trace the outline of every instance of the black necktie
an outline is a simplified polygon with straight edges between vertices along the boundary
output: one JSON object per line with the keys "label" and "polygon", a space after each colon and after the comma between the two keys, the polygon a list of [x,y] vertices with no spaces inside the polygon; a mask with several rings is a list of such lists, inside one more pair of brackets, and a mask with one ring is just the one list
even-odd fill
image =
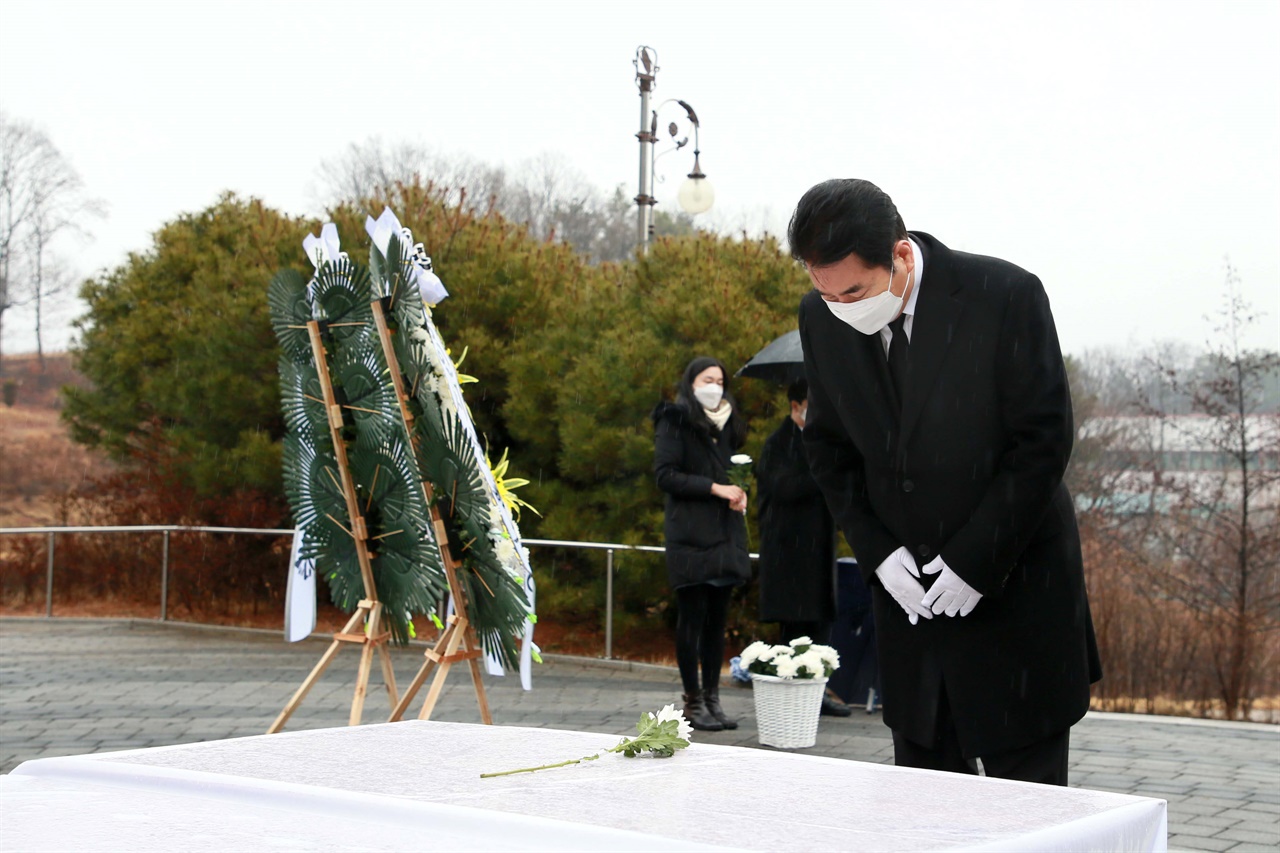
{"label": "black necktie", "polygon": [[909,372],[909,341],[905,332],[904,323],[906,316],[905,312],[889,324],[892,334],[890,346],[887,356],[889,372],[901,408]]}

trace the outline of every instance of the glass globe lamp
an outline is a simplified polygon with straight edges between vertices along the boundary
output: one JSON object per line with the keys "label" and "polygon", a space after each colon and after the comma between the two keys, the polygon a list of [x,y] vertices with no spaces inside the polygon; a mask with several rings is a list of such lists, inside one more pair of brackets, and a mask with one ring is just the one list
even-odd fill
{"label": "glass globe lamp", "polygon": [[679,189],[677,199],[678,203],[682,210],[693,215],[703,213],[712,207],[715,197],[714,189],[701,170],[697,152],[695,152],[695,161],[693,170]]}

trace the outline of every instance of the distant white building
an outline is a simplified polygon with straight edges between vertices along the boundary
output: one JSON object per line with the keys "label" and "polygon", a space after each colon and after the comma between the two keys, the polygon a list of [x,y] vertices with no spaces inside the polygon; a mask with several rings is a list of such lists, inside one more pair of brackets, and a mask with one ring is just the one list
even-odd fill
{"label": "distant white building", "polygon": [[[1167,512],[1184,499],[1208,509],[1239,502],[1246,470],[1249,477],[1250,498],[1260,511],[1280,507],[1280,414],[1246,415],[1243,420],[1196,415],[1150,416],[1113,416],[1088,419],[1077,428],[1077,448],[1093,445],[1098,449],[1075,463],[1088,465],[1088,493],[1075,495],[1078,507],[1127,515],[1154,511]],[[1242,438],[1249,451],[1242,469],[1240,447]]]}

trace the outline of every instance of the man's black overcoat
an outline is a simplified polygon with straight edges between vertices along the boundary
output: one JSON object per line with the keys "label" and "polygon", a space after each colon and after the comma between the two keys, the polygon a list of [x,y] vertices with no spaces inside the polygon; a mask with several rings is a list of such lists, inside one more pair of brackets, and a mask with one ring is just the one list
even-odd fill
{"label": "man's black overcoat", "polygon": [[800,430],[788,416],[765,442],[756,469],[758,491],[760,554],[760,620],[770,622],[829,622],[835,619],[835,552],[834,527],[820,488],[811,475]]}
{"label": "man's black overcoat", "polygon": [[[810,389],[805,437],[811,468],[874,593],[886,724],[909,739],[930,747],[935,736],[940,695],[944,688],[963,751],[970,758],[1017,748],[1068,728],[1087,712],[1090,683],[1101,675],[1085,587],[1073,502],[1062,480],[1071,450],[1074,430],[1067,378],[1047,297],[1036,276],[999,259],[952,251],[925,233],[911,234],[925,254],[911,337],[909,374],[900,406],[893,391],[880,336],[861,334],[834,316],[815,291],[802,299],[799,322]],[[914,626],[874,577],[875,569],[899,546],[909,547],[921,569],[937,555],[984,597],[968,617],[936,616]]]}

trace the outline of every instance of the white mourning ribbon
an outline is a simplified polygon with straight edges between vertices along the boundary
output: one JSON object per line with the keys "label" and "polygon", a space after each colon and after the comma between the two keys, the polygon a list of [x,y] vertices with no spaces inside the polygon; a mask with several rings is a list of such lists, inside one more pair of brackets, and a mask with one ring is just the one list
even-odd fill
{"label": "white mourning ribbon", "polygon": [[370,216],[366,218],[366,230],[374,244],[385,258],[391,236],[399,236],[406,250],[412,250],[409,259],[414,271],[415,281],[422,299],[429,305],[439,304],[449,295],[441,281],[434,273],[431,260],[421,243],[414,244],[410,230],[402,227],[397,217],[389,207],[385,207],[377,221]]}
{"label": "white mourning ribbon", "polygon": [[294,531],[288,569],[284,623],[284,634],[287,642],[296,642],[309,636],[316,627],[316,594],[315,563],[313,559],[300,557],[300,553],[303,540],[303,532],[301,528]]}
{"label": "white mourning ribbon", "polygon": [[[306,255],[317,273],[322,264],[326,262],[335,262],[346,255],[340,251],[340,240],[336,225],[330,222],[324,224],[321,230],[320,236],[309,234],[305,237],[302,244]],[[316,279],[314,275],[307,283],[306,290],[307,299],[314,318],[316,309],[314,301],[314,295]]]}
{"label": "white mourning ribbon", "polygon": [[309,234],[303,241],[304,252],[317,270],[323,261],[334,262],[341,258],[340,241],[336,225],[331,222],[324,224],[319,237]]}

